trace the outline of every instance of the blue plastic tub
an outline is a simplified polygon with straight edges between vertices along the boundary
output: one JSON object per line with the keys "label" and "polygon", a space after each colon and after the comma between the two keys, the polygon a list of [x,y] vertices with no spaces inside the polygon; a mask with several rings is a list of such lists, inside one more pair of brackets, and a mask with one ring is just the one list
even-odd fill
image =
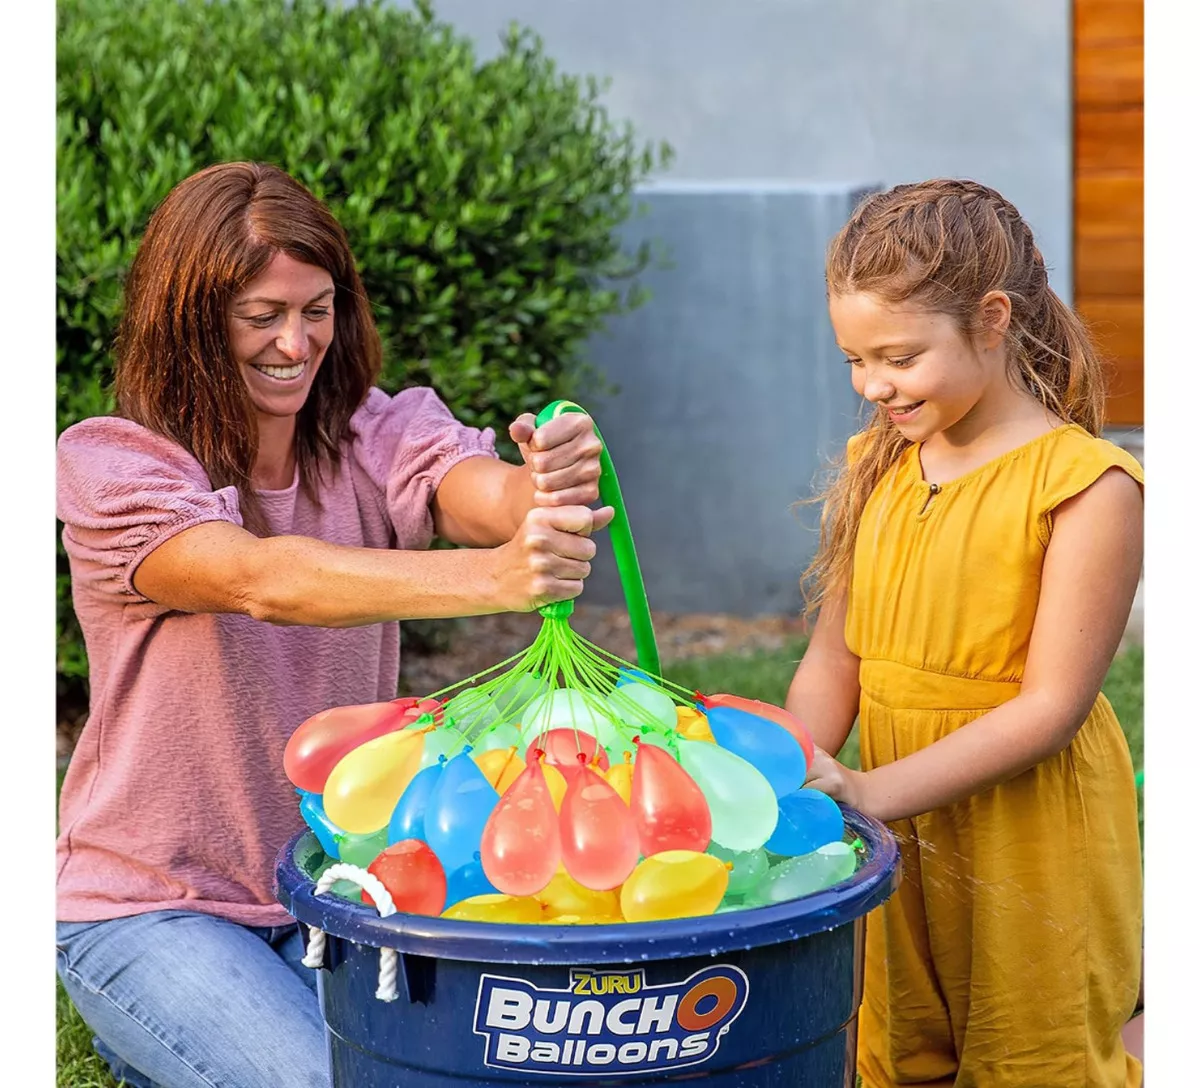
{"label": "blue plastic tub", "polygon": [[[788,1086],[851,1088],[854,1079],[857,1014],[861,999],[865,915],[891,895],[900,878],[896,843],[882,824],[846,809],[847,828],[867,845],[855,876],[832,889],[798,900],[757,909],[663,922],[599,926],[498,925],[398,914],[381,919],[373,908],[315,892],[315,884],[296,860],[315,845],[307,831],[295,836],[278,855],[277,897],[302,925],[306,940],[312,925],[327,933],[318,986],[335,1088],[465,1088],[488,1085],[588,1086],[658,1084],[704,1079],[713,1088]],[[397,950],[396,1001],[378,999],[382,947]]]}

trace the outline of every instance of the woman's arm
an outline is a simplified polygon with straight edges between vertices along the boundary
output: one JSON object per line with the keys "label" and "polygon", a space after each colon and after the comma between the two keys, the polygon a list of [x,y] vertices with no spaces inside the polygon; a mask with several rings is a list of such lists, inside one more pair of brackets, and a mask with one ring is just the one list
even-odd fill
{"label": "woman's arm", "polygon": [[1123,635],[1141,570],[1143,504],[1139,485],[1124,472],[1113,468],[1087,489],[1055,509],[1053,533],[1045,557],[1039,602],[1020,694],[916,753],[866,773],[848,770],[823,753],[814,762],[808,783],[853,807],[884,821],[916,815],[957,801],[1018,775],[1067,747],[1090,712]]}
{"label": "woman's arm", "polygon": [[390,550],[349,547],[298,536],[258,537],[229,522],[212,521],[184,530],[154,549],[141,563],[132,577],[136,590],[163,607],[198,613],[241,613],[274,624],[350,627],[397,619],[440,618],[513,611],[530,611],[544,604],[578,597],[597,547],[588,535],[607,524],[612,514],[578,505],[530,510],[511,539],[497,548],[425,551]]}
{"label": "woman's arm", "polygon": [[858,712],[859,696],[859,658],[848,650],[845,640],[846,594],[844,589],[834,595],[821,607],[812,638],[792,680],[786,700],[786,709],[806,725],[816,746],[833,753],[839,752],[851,730]]}
{"label": "woman's arm", "polygon": [[470,457],[448,470],[435,494],[432,508],[436,535],[450,542],[477,547],[491,547],[510,540],[532,506],[585,506],[597,500],[601,444],[589,415],[573,412],[555,418],[536,428],[532,414],[521,415],[509,428],[510,437],[516,442],[526,464],[519,467],[487,457]]}

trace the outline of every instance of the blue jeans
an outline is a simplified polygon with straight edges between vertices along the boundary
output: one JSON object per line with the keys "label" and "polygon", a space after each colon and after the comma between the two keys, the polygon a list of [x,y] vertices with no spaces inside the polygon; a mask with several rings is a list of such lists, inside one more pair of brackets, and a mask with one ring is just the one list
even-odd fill
{"label": "blue jeans", "polygon": [[95,923],[57,923],[57,970],[68,995],[97,1038],[93,1044],[117,1077],[135,1088],[331,1088],[325,1033],[315,992],[317,972],[300,964],[304,950],[298,927],[258,928],[241,926],[210,915],[172,909]]}

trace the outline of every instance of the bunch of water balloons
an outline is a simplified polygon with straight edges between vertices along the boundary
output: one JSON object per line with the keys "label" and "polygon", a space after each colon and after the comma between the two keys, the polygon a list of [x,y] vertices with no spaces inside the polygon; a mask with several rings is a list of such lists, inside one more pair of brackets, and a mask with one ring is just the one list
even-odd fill
{"label": "bunch of water balloons", "polygon": [[[803,724],[779,707],[726,694],[700,695],[636,668],[578,636],[567,623],[570,607],[547,609],[539,637],[523,653],[428,698],[333,708],[304,721],[289,738],[284,768],[301,795],[300,810],[328,858],[362,866],[382,881],[400,911],[482,921],[593,924],[657,920],[763,906],[812,893],[851,877],[858,863],[838,805],[823,793],[803,787],[813,744]],[[334,891],[371,903],[367,894],[335,885]]]}

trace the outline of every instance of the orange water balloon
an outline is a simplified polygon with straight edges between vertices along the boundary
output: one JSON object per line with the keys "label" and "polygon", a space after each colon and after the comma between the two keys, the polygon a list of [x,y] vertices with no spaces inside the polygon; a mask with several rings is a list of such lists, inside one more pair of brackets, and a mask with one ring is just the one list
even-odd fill
{"label": "orange water balloon", "polygon": [[334,707],[313,715],[298,726],[290,736],[284,751],[284,767],[289,780],[297,787],[311,793],[321,794],[332,768],[353,748],[384,734],[403,729],[423,714],[441,706],[434,700],[417,700],[412,697],[392,701]]}
{"label": "orange water balloon", "polygon": [[646,857],[668,850],[705,851],[711,841],[712,820],[708,802],[700,787],[667,750],[640,743],[634,764],[630,808],[637,827],[641,852]]}
{"label": "orange water balloon", "polygon": [[639,855],[638,831],[630,808],[613,788],[590,767],[582,767],[569,782],[561,812],[562,862],[567,873],[584,887],[599,891],[617,888],[635,868]]}
{"label": "orange water balloon", "polygon": [[[527,750],[525,757],[527,763],[533,758],[532,753],[540,749],[544,754],[544,765],[556,767],[568,782],[583,764],[598,766],[601,773],[609,767],[608,757],[599,740],[592,733],[572,728],[556,728],[539,735]],[[579,758],[582,753],[584,760]]]}
{"label": "orange water balloon", "polygon": [[480,851],[483,870],[491,884],[502,893],[517,896],[532,895],[545,887],[558,867],[562,854],[559,819],[540,761],[536,759],[529,763],[500,799],[488,820],[481,837]]}
{"label": "orange water balloon", "polygon": [[[447,884],[444,869],[431,848],[421,840],[407,839],[392,845],[383,850],[368,867],[368,872],[377,877],[390,894],[397,911],[407,913],[437,916],[445,905]],[[371,906],[376,905],[368,893],[363,890],[362,901]]]}

